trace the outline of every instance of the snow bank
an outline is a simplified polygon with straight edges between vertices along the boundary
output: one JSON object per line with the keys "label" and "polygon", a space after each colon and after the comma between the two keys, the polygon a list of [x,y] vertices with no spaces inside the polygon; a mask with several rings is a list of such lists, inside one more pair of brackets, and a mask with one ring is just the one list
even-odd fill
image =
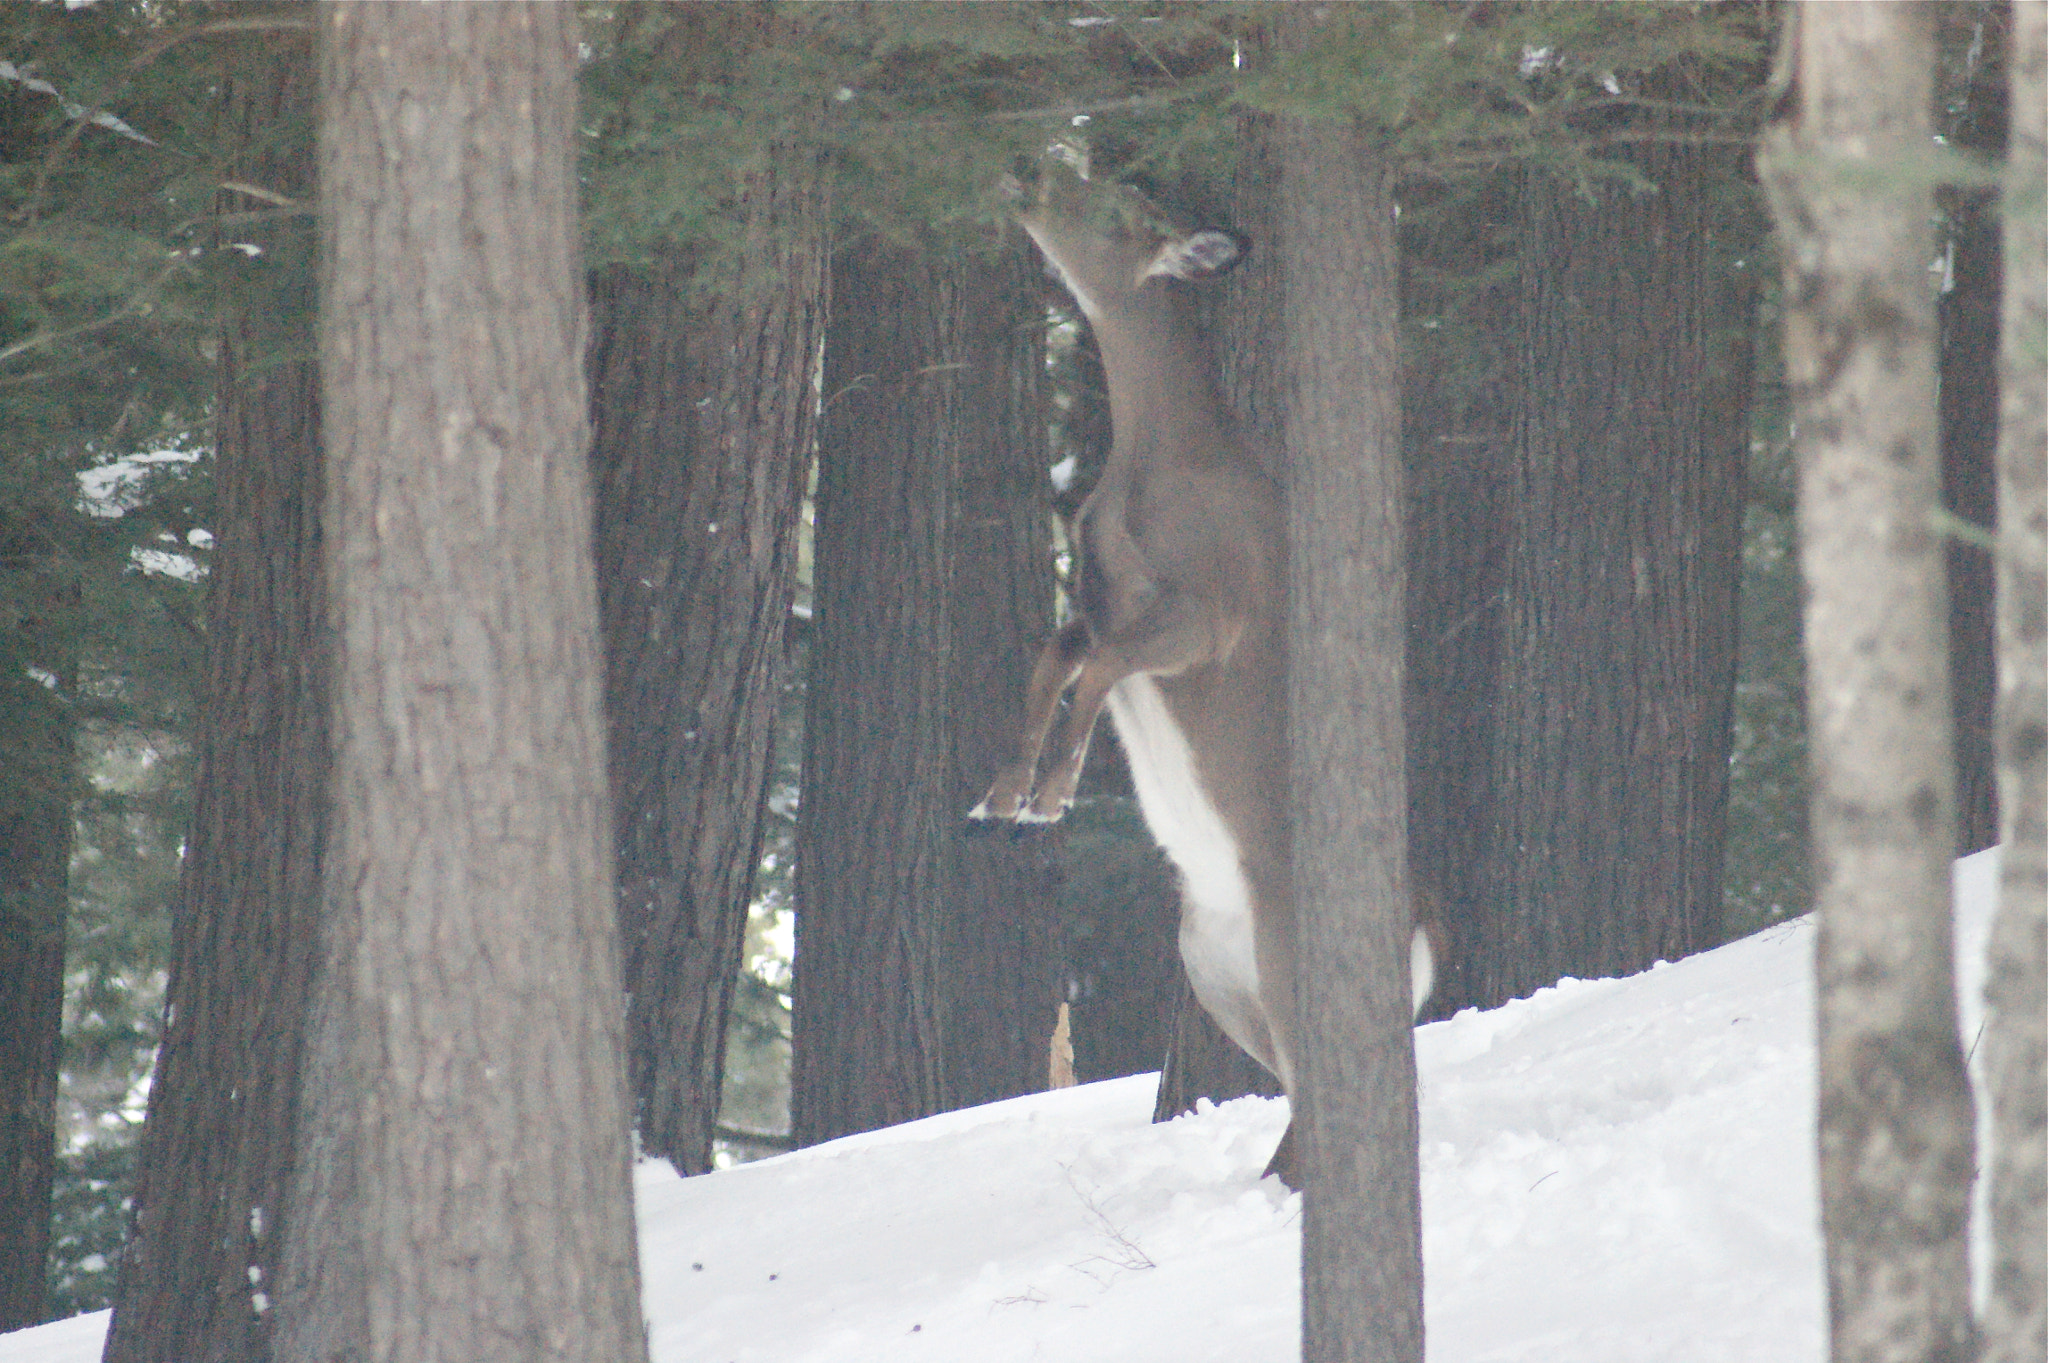
{"label": "snow bank", "polygon": [[[688,1181],[653,1163],[636,1172],[646,1306],[656,1363],[1008,1363],[1016,1359],[1278,1363],[1296,1357],[1300,1199],[1258,1175],[1285,1122],[1284,1100],[1241,1099],[1159,1127],[1147,1121],[1156,1078],[1141,1076],[957,1112]],[[1819,1363],[1825,1356],[1822,1271],[1815,1202],[1811,923],[1803,920],[1628,979],[1564,983],[1496,1010],[1466,1013],[1418,1031],[1429,1355],[1433,1363],[1729,1363]],[[1965,1046],[1977,1036],[1996,861],[1989,852],[1958,864],[1958,957]],[[0,1363],[92,1363],[106,1322],[100,1314],[0,1337]]]}

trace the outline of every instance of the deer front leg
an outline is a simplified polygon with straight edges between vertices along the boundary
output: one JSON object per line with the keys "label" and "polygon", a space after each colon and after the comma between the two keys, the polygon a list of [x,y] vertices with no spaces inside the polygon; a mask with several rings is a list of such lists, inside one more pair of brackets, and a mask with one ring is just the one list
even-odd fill
{"label": "deer front leg", "polygon": [[986,795],[968,815],[975,820],[1015,820],[1022,816],[1033,789],[1040,752],[1057,715],[1059,697],[1082,669],[1091,648],[1091,638],[1086,623],[1076,618],[1061,629],[1047,645],[1036,662],[1027,692],[1023,722],[1015,759],[996,778]]}
{"label": "deer front leg", "polygon": [[1108,637],[1098,637],[1073,680],[1073,696],[1056,742],[1042,754],[1036,784],[1028,807],[1016,816],[1020,822],[1056,822],[1071,807],[1094,727],[1114,685],[1135,673],[1174,675],[1214,658],[1218,634],[1235,632],[1216,629],[1217,613],[1211,605],[1176,591],[1162,592],[1142,614]]}
{"label": "deer front leg", "polygon": [[1106,658],[1100,649],[1082,662],[1073,681],[1074,692],[1057,742],[1045,756],[1049,758],[1030,793],[1029,805],[1020,808],[1014,816],[1019,823],[1047,823],[1059,820],[1072,805],[1092,733],[1112,687],[1134,670],[1114,656]]}

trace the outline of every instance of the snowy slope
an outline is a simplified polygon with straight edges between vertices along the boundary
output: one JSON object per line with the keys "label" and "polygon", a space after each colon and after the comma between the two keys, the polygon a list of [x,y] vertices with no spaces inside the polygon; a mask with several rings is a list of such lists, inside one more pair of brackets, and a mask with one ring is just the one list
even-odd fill
{"label": "snowy slope", "polygon": [[[1148,1125],[1154,1079],[1147,1075],[958,1112],[685,1182],[658,1164],[637,1171],[645,1298],[657,1363],[797,1363],[1211,1360],[1256,1363],[1294,1358],[1300,1200],[1257,1176],[1285,1120],[1284,1102],[1246,1098],[1163,1126]],[[1469,1012],[1419,1031],[1429,1351],[1433,1363],[1685,1363],[1817,1363],[1824,1355],[1821,1266],[1814,1195],[1810,922],[1798,922],[1629,979],[1565,983],[1488,1013]],[[1959,951],[1966,1046],[1977,1032],[1995,860],[1986,853],[1958,865]],[[96,1358],[105,1317],[86,1317],[0,1338],[0,1363],[88,1363]]]}

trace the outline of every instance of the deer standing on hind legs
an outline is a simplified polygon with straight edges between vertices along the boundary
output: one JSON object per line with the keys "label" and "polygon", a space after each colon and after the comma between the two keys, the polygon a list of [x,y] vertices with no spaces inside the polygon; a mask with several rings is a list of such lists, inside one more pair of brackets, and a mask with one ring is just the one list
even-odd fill
{"label": "deer standing on hind legs", "polygon": [[[1100,480],[1076,517],[1077,614],[1044,649],[1030,679],[1015,760],[1001,771],[970,817],[1030,823],[1057,820],[1071,804],[1093,728],[1106,704],[1118,731],[1147,824],[1181,874],[1181,954],[1195,996],[1226,1034],[1294,1090],[1296,930],[1288,823],[1286,533],[1280,487],[1243,442],[1223,405],[1185,284],[1224,274],[1246,250],[1240,238],[1218,230],[1180,231],[1137,192],[1049,169],[1030,203],[1013,180],[1004,186],[1020,202],[1015,214],[1079,304],[1097,340],[1109,388],[1114,445]],[[1419,930],[1411,962],[1417,1008],[1429,993],[1432,955]],[[1292,1125],[1268,1167],[1291,1185]],[[1072,688],[1063,720],[1058,702]]]}

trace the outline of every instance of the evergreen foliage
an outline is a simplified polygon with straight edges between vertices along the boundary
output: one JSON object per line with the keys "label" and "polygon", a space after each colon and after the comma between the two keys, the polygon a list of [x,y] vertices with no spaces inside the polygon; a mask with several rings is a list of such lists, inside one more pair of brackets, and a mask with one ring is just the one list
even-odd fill
{"label": "evergreen foliage", "polygon": [[[50,1308],[67,1313],[104,1304],[160,1005],[168,919],[190,774],[184,735],[191,718],[209,481],[198,460],[210,386],[205,128],[204,65],[161,59],[167,43],[187,33],[194,13],[180,5],[102,3],[82,9],[20,4],[0,17],[0,301],[0,539],[9,547],[0,568],[0,805],[67,790],[75,810]],[[13,760],[28,750],[71,755],[54,765]],[[71,738],[53,749],[34,733],[61,725]]]}

